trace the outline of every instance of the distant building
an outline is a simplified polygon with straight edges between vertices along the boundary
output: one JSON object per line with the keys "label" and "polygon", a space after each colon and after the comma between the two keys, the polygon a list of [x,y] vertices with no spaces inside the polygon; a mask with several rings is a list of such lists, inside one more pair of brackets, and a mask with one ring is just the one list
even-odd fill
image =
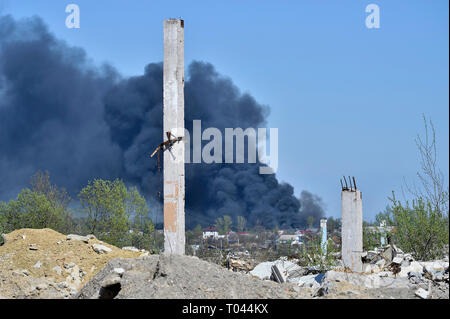
{"label": "distant building", "polygon": [[219,238],[219,234],[217,230],[213,227],[210,227],[203,229],[203,239],[205,239],[212,238],[217,239]]}
{"label": "distant building", "polygon": [[303,237],[305,234],[306,230],[297,230],[295,233],[295,235],[297,235],[301,237]]}

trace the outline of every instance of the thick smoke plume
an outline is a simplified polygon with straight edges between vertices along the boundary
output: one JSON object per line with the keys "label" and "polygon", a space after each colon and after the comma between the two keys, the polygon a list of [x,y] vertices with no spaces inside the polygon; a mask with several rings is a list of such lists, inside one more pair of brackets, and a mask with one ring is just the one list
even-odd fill
{"label": "thick smoke plume", "polygon": [[[155,211],[159,211],[161,199],[158,194],[162,187],[162,174],[158,171],[155,159],[150,159],[149,154],[162,141],[162,63],[149,64],[141,76],[124,78],[110,66],[98,67],[91,65],[83,49],[70,47],[50,34],[41,19],[35,18],[17,21],[10,16],[1,16],[0,24],[0,199],[7,199],[15,196],[37,170],[48,170],[56,184],[66,187],[74,196],[90,180],[97,178],[111,179],[121,178],[128,184],[138,186]],[[237,216],[245,216],[249,226],[259,224],[268,227],[298,227],[306,223],[298,200],[294,195],[292,185],[277,182],[275,175],[258,175],[259,164],[186,164],[186,221],[188,227],[211,224],[219,216],[229,214],[235,221]],[[186,126],[192,133],[192,120],[201,119],[203,128],[215,127],[222,130],[226,127],[265,127],[268,108],[256,102],[252,96],[241,93],[232,81],[219,75],[211,64],[194,62],[189,67],[185,85],[186,113]],[[322,207],[309,207],[308,214],[323,215]]]}
{"label": "thick smoke plume", "polygon": [[311,215],[314,219],[314,225],[318,226],[320,223],[320,219],[325,216],[324,205],[322,198],[307,191],[302,191],[300,195],[300,201],[301,207],[300,209],[301,221],[300,221],[302,225],[306,225],[308,222],[307,217]]}

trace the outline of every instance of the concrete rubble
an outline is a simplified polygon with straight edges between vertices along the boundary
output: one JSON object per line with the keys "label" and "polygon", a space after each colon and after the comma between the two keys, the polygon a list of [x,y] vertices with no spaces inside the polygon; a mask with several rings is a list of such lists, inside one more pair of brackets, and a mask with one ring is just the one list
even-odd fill
{"label": "concrete rubble", "polygon": [[429,295],[429,292],[426,290],[422,288],[419,288],[416,292],[415,290],[415,295],[416,295],[422,299],[427,299]]}
{"label": "concrete rubble", "polygon": [[230,252],[227,256],[226,263],[226,267],[231,270],[236,272],[240,272],[247,273],[252,270],[253,270],[256,264],[254,260],[250,258],[249,253],[245,251],[246,252]]}
{"label": "concrete rubble", "polygon": [[133,259],[123,259],[119,258],[110,260],[104,269],[97,274],[90,282],[86,284],[74,298],[85,299],[109,299],[113,298],[122,299],[134,298],[141,299],[183,299],[187,298],[192,299],[202,298],[207,299],[231,299],[302,298],[308,298],[306,294],[295,291],[290,283],[278,284],[272,281],[263,281],[241,272],[233,272],[219,265],[205,261],[193,256],[167,255],[162,254]]}
{"label": "concrete rubble", "polygon": [[94,251],[100,254],[112,252],[111,248],[108,247],[104,245],[100,244],[93,244],[92,247]]}
{"label": "concrete rubble", "polygon": [[284,282],[292,282],[293,278],[298,278],[304,275],[308,272],[305,268],[303,268],[296,264],[296,260],[287,261],[287,258],[281,258],[277,260],[272,262],[264,262],[257,265],[250,273],[252,275],[261,279],[267,280],[274,279],[274,271],[278,271],[284,279],[283,283]]}
{"label": "concrete rubble", "polygon": [[75,235],[77,234],[69,234],[68,236],[67,234],[66,240],[77,240],[82,241],[86,243],[90,242],[89,241],[89,237],[85,236]]}
{"label": "concrete rubble", "polygon": [[[394,245],[389,245],[362,253],[363,272],[352,272],[340,265],[331,268],[327,271],[318,273],[314,267],[302,267],[296,264],[296,260],[287,261],[286,257],[272,262],[264,262],[257,265],[249,274],[264,280],[292,283],[301,288],[311,288],[311,297],[343,297],[361,295],[374,297],[379,296],[383,298],[389,296],[396,298],[431,298],[436,299],[449,298],[449,267],[448,256],[442,260],[428,261],[415,261],[411,254],[406,254]],[[349,290],[350,294],[344,293]]]}
{"label": "concrete rubble", "polygon": [[336,265],[325,270],[319,265],[301,266],[300,260],[283,257],[273,261],[267,261],[257,264],[247,251],[230,253],[227,257],[227,268],[192,256],[148,255],[148,252],[132,247],[118,248],[98,240],[92,236],[66,236],[48,229],[39,230],[21,229],[4,236],[6,241],[0,248],[0,295],[4,298],[328,298],[396,298],[430,299],[449,298],[449,267],[448,256],[441,260],[417,261],[409,254],[403,252],[397,247],[388,245],[362,253],[363,272],[352,272],[342,266],[338,258]]}
{"label": "concrete rubble", "polygon": [[[98,298],[102,299],[115,298],[327,298],[384,298],[388,299],[421,298],[433,299],[448,298],[448,261],[442,260],[423,262],[416,261],[410,256],[393,247],[385,247],[364,255],[368,257],[363,264],[371,272],[355,273],[338,265],[321,272],[319,267],[303,267],[298,264],[300,260],[283,258],[273,261],[262,262],[249,271],[245,264],[249,257],[244,253],[234,253],[228,255],[229,271],[219,265],[207,262],[191,256],[163,255],[155,255],[133,259],[112,259],[103,270],[84,286],[74,298]],[[391,269],[392,264],[403,269],[395,274]],[[434,280],[426,278],[431,275]]]}

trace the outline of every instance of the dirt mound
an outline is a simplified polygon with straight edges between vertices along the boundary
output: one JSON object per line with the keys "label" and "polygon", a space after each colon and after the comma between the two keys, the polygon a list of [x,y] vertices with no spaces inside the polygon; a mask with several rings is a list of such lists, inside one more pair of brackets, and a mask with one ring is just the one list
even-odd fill
{"label": "dirt mound", "polygon": [[192,256],[181,256],[153,255],[137,259],[114,259],[108,262],[107,266],[82,288],[76,298],[84,299],[97,298],[105,299],[110,298],[137,299],[195,299],[199,298],[206,299],[233,299],[240,298],[245,299],[254,298],[258,299],[287,298],[307,298],[309,295],[306,290],[297,293],[290,284],[279,284],[272,281],[265,281],[254,278],[250,275],[231,271],[218,265],[204,261]]}
{"label": "dirt mound", "polygon": [[0,248],[0,298],[66,298],[75,293],[104,267],[111,258],[135,258],[141,256],[144,252],[124,250],[100,241],[91,235],[86,237],[74,235],[68,236],[59,233],[51,229],[19,229],[3,236],[5,242]]}

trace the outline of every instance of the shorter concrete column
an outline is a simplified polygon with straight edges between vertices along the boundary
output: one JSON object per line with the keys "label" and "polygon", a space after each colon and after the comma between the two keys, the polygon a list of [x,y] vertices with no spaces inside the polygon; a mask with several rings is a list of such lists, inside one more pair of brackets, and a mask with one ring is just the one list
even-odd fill
{"label": "shorter concrete column", "polygon": [[363,238],[362,215],[362,194],[359,190],[350,188],[351,189],[343,189],[341,193],[342,205],[341,207],[342,211],[342,259],[344,266],[355,272],[362,272],[362,261],[361,259]]}

